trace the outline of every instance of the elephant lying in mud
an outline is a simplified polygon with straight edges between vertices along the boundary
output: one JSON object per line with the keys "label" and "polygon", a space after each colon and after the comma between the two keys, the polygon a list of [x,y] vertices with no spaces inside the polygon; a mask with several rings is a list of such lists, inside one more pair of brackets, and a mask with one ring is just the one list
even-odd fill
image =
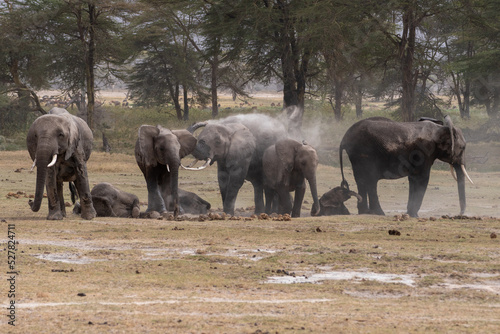
{"label": "elephant lying in mud", "polygon": [[345,206],[344,202],[351,198],[351,196],[355,196],[358,200],[358,203],[362,201],[362,199],[360,195],[343,187],[336,187],[323,194],[319,200],[320,209],[319,216],[336,215],[349,215],[350,213],[346,206]]}
{"label": "elephant lying in mud", "polygon": [[[91,191],[92,198],[96,212],[98,217],[112,217],[135,218],[140,217],[140,202],[136,195],[120,190],[111,184],[107,183],[99,183]],[[202,199],[195,193],[179,189],[178,194],[180,203],[180,212],[183,214],[206,214],[211,207],[210,203]],[[80,204],[76,203],[73,211],[76,215],[80,213]],[[174,203],[169,197],[167,200],[167,206],[172,210]]]}
{"label": "elephant lying in mud", "polygon": [[[91,194],[94,207],[99,217],[112,217],[135,218],[139,217],[140,212],[139,201],[138,197],[135,195],[121,190],[109,183],[99,183],[92,189]],[[77,202],[72,212],[78,214],[80,210],[80,206]]]}
{"label": "elephant lying in mud", "polygon": [[179,196],[180,212],[183,214],[207,214],[209,209],[211,208],[211,204],[200,197],[196,194],[179,188]]}

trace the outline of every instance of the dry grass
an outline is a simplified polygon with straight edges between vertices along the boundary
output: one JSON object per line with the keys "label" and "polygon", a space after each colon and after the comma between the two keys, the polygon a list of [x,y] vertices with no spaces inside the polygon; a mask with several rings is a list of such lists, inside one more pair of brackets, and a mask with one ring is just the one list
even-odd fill
{"label": "dry grass", "polygon": [[[246,182],[236,203],[248,220],[198,221],[197,217],[180,221],[104,218],[87,221],[71,214],[62,221],[45,221],[47,200],[37,214],[30,211],[25,197],[34,193],[35,174],[29,171],[31,162],[26,151],[0,153],[0,195],[1,241],[6,242],[7,223],[16,225],[17,253],[17,331],[25,333],[71,332],[76,333],[126,333],[130,332],[169,333],[390,333],[492,333],[498,331],[500,302],[500,239],[491,239],[491,233],[500,234],[499,215],[498,208],[500,173],[470,172],[477,185],[467,187],[469,219],[441,219],[442,215],[454,215],[459,212],[455,183],[447,171],[434,170],[421,212],[422,219],[394,220],[406,209],[407,185],[404,180],[381,182],[381,203],[388,216],[307,217],[285,221],[250,219],[248,207],[252,205],[252,188]],[[91,185],[106,181],[135,194],[144,202],[148,199],[143,178],[132,155],[93,153],[88,165]],[[211,202],[214,209],[221,206],[214,166],[201,172],[181,172],[180,187],[193,191]],[[322,165],[318,173],[320,194],[340,183],[340,169]],[[354,277],[338,280],[291,284],[269,283],[270,276],[280,280],[310,281],[319,274],[334,275],[354,273]],[[7,284],[1,284],[1,305],[7,305]],[[0,268],[7,272],[7,253],[2,251]],[[303,213],[310,210],[311,196],[307,193]],[[0,326],[2,333],[10,329],[4,317]],[[354,199],[347,202],[350,211],[356,213]],[[390,283],[381,280],[389,274],[397,275]],[[397,230],[401,235],[389,235],[388,230]],[[7,195],[20,192],[19,198]],[[347,177],[352,180],[349,167]]]}

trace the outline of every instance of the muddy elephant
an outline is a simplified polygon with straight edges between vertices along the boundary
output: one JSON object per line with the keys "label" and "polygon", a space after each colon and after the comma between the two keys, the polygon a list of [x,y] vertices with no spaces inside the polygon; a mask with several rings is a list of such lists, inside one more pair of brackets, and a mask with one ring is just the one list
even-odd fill
{"label": "muddy elephant", "polygon": [[47,220],[59,220],[66,216],[65,203],[63,193],[63,182],[74,182],[78,194],[81,200],[82,206],[81,214],[82,218],[90,220],[96,216],[91,197],[86,164],[91,154],[93,138],[92,132],[84,120],[71,114],[64,109],[58,108],[53,108],[48,113],[37,118],[30,127],[27,137],[27,147],[31,158],[34,162],[32,167],[37,166],[36,187],[34,200],[28,201],[32,211],[37,212],[40,208],[45,186],[47,193],[49,211]]}
{"label": "muddy elephant", "polygon": [[431,167],[436,159],[449,163],[453,175],[455,170],[458,187],[460,214],[464,213],[466,207],[465,186],[465,178],[472,182],[465,169],[465,153],[466,142],[460,129],[456,128],[453,124],[450,117],[446,116],[443,123],[427,119],[416,122],[398,122],[380,117],[369,118],[356,123],[348,129],[341,142],[339,149],[339,155],[342,177],[342,185],[348,187],[343,173],[342,158],[342,153],[345,149],[351,162],[354,176],[362,200],[358,205],[358,210],[360,214],[370,213],[384,215],[378,199],[377,184],[380,179],[396,179],[408,176],[409,184],[409,197],[407,207],[407,213],[413,217],[417,217],[428,184]]}
{"label": "muddy elephant", "polygon": [[[135,155],[137,163],[145,178],[148,192],[148,207],[146,212],[155,211],[161,213],[166,212],[168,207],[171,207],[176,217],[180,212],[179,203],[178,174],[182,158],[190,153],[196,147],[196,139],[191,133],[186,130],[170,130],[161,126],[142,125],[138,131],[138,137],[135,148]],[[169,206],[169,200],[173,202]]]}
{"label": "muddy elephant", "polygon": [[203,199],[195,193],[181,189],[179,189],[179,200],[181,213],[188,214],[206,214],[211,207],[210,203]]}
{"label": "muddy elephant", "polygon": [[[121,190],[109,183],[100,183],[93,187],[91,194],[94,207],[98,217],[112,217],[135,218],[139,217],[140,211],[140,205],[138,197],[135,195]],[[76,202],[73,212],[76,214],[80,213],[81,209],[80,204]]]}
{"label": "muddy elephant", "polygon": [[[265,150],[279,139],[287,137],[287,130],[281,122],[269,116],[260,114],[248,114],[232,116],[219,120],[197,123],[191,126],[188,130],[194,132],[197,128],[204,127],[198,137],[198,142],[195,149],[192,153],[197,160],[206,160],[204,167],[217,161],[218,175],[218,181],[223,203],[223,209],[225,213],[233,215],[237,195],[245,180],[250,181],[254,189],[255,214],[264,212],[264,190],[263,181],[262,158]],[[202,169],[194,168],[186,167],[190,169]]]}
{"label": "muddy elephant", "polygon": [[349,215],[350,213],[344,203],[353,196],[358,199],[358,203],[362,201],[362,197],[355,192],[343,187],[336,187],[323,194],[319,200],[320,209],[319,216],[336,215]]}
{"label": "muddy elephant", "polygon": [[[301,208],[306,188],[305,179],[309,184],[313,200],[311,215],[318,215],[320,210],[317,192],[316,176],[316,172],[318,164],[318,157],[315,149],[311,146],[302,141],[302,143],[292,139],[282,139],[277,141],[275,145],[268,147],[264,153],[262,161],[263,165],[264,183],[264,187],[266,194],[266,213],[271,213],[272,209],[272,199],[277,195],[279,203],[277,213],[282,214],[291,213],[292,217],[300,217]],[[290,194],[293,190],[295,193],[293,207],[291,201]]]}

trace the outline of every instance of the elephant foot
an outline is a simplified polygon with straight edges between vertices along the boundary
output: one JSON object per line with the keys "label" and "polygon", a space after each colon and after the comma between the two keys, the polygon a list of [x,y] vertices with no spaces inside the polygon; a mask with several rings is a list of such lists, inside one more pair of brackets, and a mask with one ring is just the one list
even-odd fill
{"label": "elephant foot", "polygon": [[63,212],[57,211],[53,212],[50,212],[47,217],[46,219],[49,220],[62,220],[64,217],[62,213]]}
{"label": "elephant foot", "polygon": [[82,211],[81,216],[82,218],[87,220],[91,220],[97,216],[97,214],[92,205],[91,207],[84,210],[82,206]]}
{"label": "elephant foot", "polygon": [[138,218],[140,215],[140,209],[138,207],[134,207],[131,214],[132,218]]}

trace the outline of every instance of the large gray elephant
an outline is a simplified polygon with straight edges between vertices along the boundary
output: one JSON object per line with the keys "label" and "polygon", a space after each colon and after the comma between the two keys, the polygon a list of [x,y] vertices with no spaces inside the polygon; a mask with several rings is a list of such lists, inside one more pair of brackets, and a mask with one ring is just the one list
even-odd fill
{"label": "large gray elephant", "polygon": [[[270,214],[272,210],[272,200],[277,194],[279,203],[277,213],[282,214],[291,213],[292,217],[300,217],[301,208],[306,188],[305,180],[307,179],[310,187],[313,200],[311,211],[312,216],[318,215],[320,210],[317,191],[316,176],[316,172],[319,160],[315,149],[304,142],[302,143],[292,139],[282,139],[266,149],[262,158],[264,179],[264,186],[266,194],[266,213]],[[291,190],[295,192],[293,207],[291,202],[290,195]]]}
{"label": "large gray elephant", "polygon": [[205,127],[198,136],[198,142],[195,149],[192,153],[196,159],[208,161],[204,167],[217,161],[219,186],[223,202],[224,213],[234,215],[234,207],[237,195],[245,179],[252,183],[254,190],[255,213],[263,213],[264,209],[262,158],[264,151],[278,140],[287,136],[287,130],[281,122],[269,116],[261,114],[246,114],[227,117],[221,120],[198,123],[191,126],[188,130],[193,133],[198,127]]}
{"label": "large gray elephant", "polygon": [[63,182],[71,181],[75,183],[77,191],[82,203],[82,218],[90,220],[96,216],[90,193],[86,163],[90,156],[92,149],[93,135],[85,121],[78,117],[72,115],[64,109],[58,108],[53,108],[45,115],[38,117],[30,127],[27,137],[27,147],[31,158],[34,162],[33,166],[37,167],[35,198],[29,201],[32,211],[36,212],[40,210],[44,189],[46,185],[49,211],[47,220],[59,220],[66,216],[65,203],[63,193]]}
{"label": "large gray elephant", "polygon": [[362,200],[361,196],[355,192],[343,187],[336,187],[323,194],[319,200],[320,208],[319,216],[338,215],[349,215],[350,213],[344,203],[353,196],[357,198],[359,204]]}
{"label": "large gray elephant", "polygon": [[[94,207],[98,217],[112,217],[135,218],[139,217],[140,211],[140,205],[139,198],[135,195],[121,190],[109,183],[103,182],[105,183],[100,183],[93,187],[91,194]],[[77,214],[80,213],[81,209],[80,204],[76,202],[73,212]]]}
{"label": "large gray elephant", "polygon": [[146,212],[155,211],[162,213],[167,211],[167,208],[171,207],[175,217],[180,213],[178,187],[178,173],[182,158],[190,153],[196,147],[196,139],[191,133],[186,130],[170,130],[161,126],[142,125],[138,131],[138,137],[135,148],[135,155],[137,163],[143,174],[147,183],[148,195],[148,207]]}
{"label": "large gray elephant", "polygon": [[364,199],[358,204],[358,210],[360,214],[369,213],[384,215],[377,194],[377,184],[380,179],[397,179],[403,177],[408,177],[409,183],[409,198],[406,212],[413,217],[417,217],[428,184],[431,167],[436,159],[449,163],[456,173],[460,207],[460,214],[464,213],[466,205],[465,188],[465,176],[471,181],[465,169],[464,153],[466,144],[462,131],[454,126],[449,116],[445,116],[443,125],[427,119],[422,121],[402,123],[379,117],[370,118],[357,122],[348,129],[341,142],[339,150],[342,178],[342,185],[348,187],[344,176],[342,162],[342,151],[346,150],[352,165],[354,177],[356,181],[359,195]]}

